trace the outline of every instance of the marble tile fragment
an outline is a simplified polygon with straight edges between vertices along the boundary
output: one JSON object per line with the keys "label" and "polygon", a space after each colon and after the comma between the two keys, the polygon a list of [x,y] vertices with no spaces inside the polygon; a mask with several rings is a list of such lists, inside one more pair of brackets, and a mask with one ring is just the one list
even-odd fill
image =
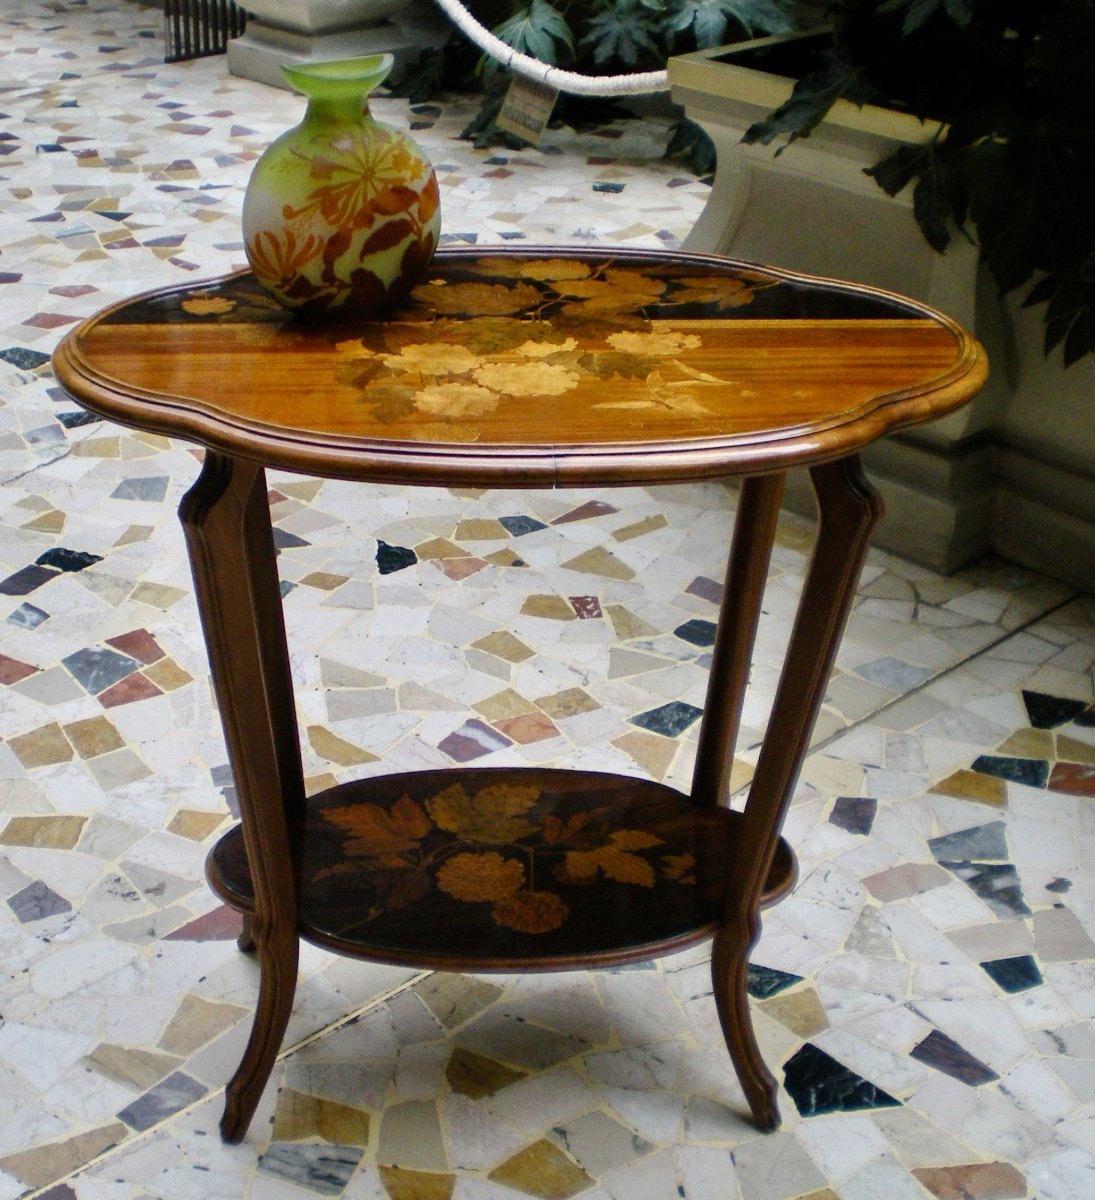
{"label": "marble tile fragment", "polygon": [[750,995],[757,999],[768,999],[775,996],[798,983],[802,982],[802,977],[782,970],[750,963],[747,969],[747,988]]}
{"label": "marble tile fragment", "polygon": [[[447,1029],[458,1028],[489,1007],[504,993],[497,984],[463,975],[437,971],[414,985],[414,990],[439,1023]],[[453,1053],[461,1052],[458,1046]]]}
{"label": "marble tile fragment", "polygon": [[310,725],[306,731],[309,743],[318,755],[339,766],[350,767],[378,761],[378,757],[362,747],[358,746],[321,725]]}
{"label": "marble tile fragment", "polygon": [[78,1168],[88,1161],[122,1141],[128,1133],[126,1126],[116,1121],[63,1141],[40,1146],[35,1149],[0,1157],[0,1171],[17,1178],[28,1188],[39,1188]]}
{"label": "marble tile fragment", "polygon": [[862,881],[870,894],[885,904],[913,896],[950,883],[950,877],[946,871],[934,863],[904,863],[869,876]]}
{"label": "marble tile fragment", "polygon": [[544,1200],[567,1200],[594,1185],[596,1181],[563,1152],[549,1141],[542,1139],[533,1143],[492,1170],[488,1175],[489,1179],[515,1191]]}
{"label": "marble tile fragment", "polygon": [[445,1077],[453,1092],[474,1099],[492,1095],[527,1077],[528,1072],[490,1059],[459,1046],[453,1050],[445,1070]]}
{"label": "marble tile fragment", "polygon": [[159,1040],[158,1047],[167,1053],[182,1056],[188,1055],[242,1019],[248,1011],[240,1006],[211,1000],[191,994],[184,996],[175,1013]]}
{"label": "marble tile fragment", "polygon": [[141,1048],[133,1048],[107,1043],[101,1043],[87,1055],[85,1062],[101,1075],[118,1083],[143,1091],[149,1089],[178,1067],[180,1060],[177,1056],[159,1053]]}
{"label": "marble tile fragment", "polygon": [[980,962],[980,966],[1004,992],[1012,994],[1040,985],[1044,980],[1032,955],[1025,955],[1011,958]]}
{"label": "marble tile fragment", "polygon": [[334,1145],[323,1143],[281,1143],[273,1142],[258,1160],[257,1168],[259,1172],[281,1179],[321,1195],[339,1196],[343,1193],[365,1153],[360,1147]]}
{"label": "marble tile fragment", "polygon": [[635,577],[635,571],[605,547],[598,545],[560,564],[561,568],[614,580],[629,581]]}
{"label": "marble tile fragment", "polygon": [[385,1193],[390,1200],[452,1200],[456,1180],[454,1175],[423,1172],[397,1167],[380,1165],[378,1171]]}
{"label": "marble tile fragment", "polygon": [[812,987],[783,995],[774,997],[760,1004],[763,1012],[802,1038],[809,1038],[829,1027],[828,1017],[817,993]]}
{"label": "marble tile fragment", "polygon": [[1021,694],[1032,726],[1037,729],[1053,729],[1074,719],[1086,709],[1087,701],[1058,697],[1039,692],[1024,689]]}
{"label": "marble tile fragment", "polygon": [[1058,762],[1053,767],[1047,785],[1049,791],[1071,795],[1095,798],[1095,765],[1066,762]]}
{"label": "marble tile fragment", "polygon": [[316,1137],[341,1146],[368,1146],[370,1118],[369,1112],[336,1101],[309,1095],[290,1089],[284,1089],[279,1093],[271,1137],[274,1142],[291,1142]]}
{"label": "marble tile fragment", "polygon": [[998,779],[1022,784],[1032,787],[1045,787],[1049,774],[1049,763],[1044,760],[1012,757],[997,755],[979,755],[972,765],[972,770]]}
{"label": "marble tile fragment", "polygon": [[422,1101],[407,1101],[390,1106],[384,1111],[380,1124],[379,1140],[376,1151],[376,1159],[379,1164],[398,1166],[426,1172],[445,1172],[448,1166],[436,1103],[432,1100]]}
{"label": "marble tile fragment", "polygon": [[960,879],[998,915],[1006,919],[1018,916],[1027,916],[1031,911],[1023,898],[1019,877],[1013,864],[963,862],[949,865],[949,869]]}
{"label": "marble tile fragment", "polygon": [[698,618],[694,618],[676,627],[673,631],[674,635],[686,642],[697,647],[710,647],[714,645],[717,627],[714,622],[709,621]]}
{"label": "marble tile fragment", "polygon": [[801,1144],[789,1133],[778,1132],[746,1142],[734,1148],[733,1161],[736,1179],[742,1194],[752,1200],[788,1200],[819,1189],[826,1181]]}
{"label": "marble tile fragment", "polygon": [[70,723],[63,727],[66,736],[75,749],[80,758],[87,759],[124,748],[125,744],[123,739],[109,719],[104,716],[97,716]]}
{"label": "marble tile fragment", "polygon": [[933,1030],[909,1052],[911,1057],[971,1086],[979,1086],[997,1079],[998,1074],[963,1048],[955,1041],[939,1030]]}
{"label": "marble tile fragment", "polygon": [[980,862],[996,860],[1007,860],[1009,855],[1005,837],[1005,822],[995,821],[929,839],[928,845],[937,861],[943,863],[973,860]]}
{"label": "marble tile fragment", "polygon": [[560,1148],[564,1150],[593,1178],[597,1178],[653,1151],[653,1145],[603,1112],[595,1111],[566,1124],[553,1128],[549,1136]]}
{"label": "marble tile fragment", "polygon": [[11,818],[0,834],[0,844],[64,850],[71,850],[78,841],[88,818],[80,816],[26,816]]}
{"label": "marble tile fragment", "polygon": [[24,924],[48,918],[72,910],[72,906],[69,901],[55,892],[41,880],[37,880],[7,898],[7,904],[20,922]]}
{"label": "marble tile fragment", "polygon": [[1095,958],[1095,943],[1074,913],[1063,907],[1035,911],[1033,918],[1033,928],[1037,957],[1041,963],[1070,962]]}
{"label": "marble tile fragment", "polygon": [[677,700],[638,714],[630,719],[631,723],[666,737],[673,738],[677,737],[697,721],[702,715],[702,710],[694,705]]}
{"label": "marble tile fragment", "polygon": [[117,1114],[119,1119],[136,1131],[143,1132],[205,1096],[205,1087],[181,1071],[175,1071]]}
{"label": "marble tile fragment", "polygon": [[37,767],[48,766],[67,761],[73,757],[73,748],[58,724],[52,723],[40,727],[28,733],[11,738],[9,744],[12,751],[23,767],[30,769]]}
{"label": "marble tile fragment", "polygon": [[937,1167],[923,1167],[914,1169],[912,1173],[919,1183],[937,1200],[1023,1200],[1028,1194],[1028,1184],[1023,1175],[1009,1162],[989,1162]]}
{"label": "marble tile fragment", "polygon": [[784,1084],[801,1116],[808,1117],[835,1111],[845,1112],[898,1106],[899,1101],[810,1043],[806,1043],[784,1064]]}
{"label": "marble tile fragment", "polygon": [[850,833],[865,836],[871,832],[879,801],[869,797],[837,797],[829,818],[830,823]]}

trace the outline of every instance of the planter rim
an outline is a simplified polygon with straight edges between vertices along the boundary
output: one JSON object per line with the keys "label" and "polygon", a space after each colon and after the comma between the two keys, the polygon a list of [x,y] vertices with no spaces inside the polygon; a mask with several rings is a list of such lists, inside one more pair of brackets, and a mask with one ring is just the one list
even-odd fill
{"label": "planter rim", "polygon": [[[823,25],[789,34],[776,35],[718,46],[670,57],[666,65],[672,90],[686,89],[722,99],[753,104],[771,111],[790,97],[795,82],[793,78],[723,60],[730,57],[827,33],[831,26]],[[941,122],[920,119],[910,114],[874,105],[859,106],[839,98],[824,119],[823,125],[876,135],[907,143],[924,144],[931,141],[944,126]]]}

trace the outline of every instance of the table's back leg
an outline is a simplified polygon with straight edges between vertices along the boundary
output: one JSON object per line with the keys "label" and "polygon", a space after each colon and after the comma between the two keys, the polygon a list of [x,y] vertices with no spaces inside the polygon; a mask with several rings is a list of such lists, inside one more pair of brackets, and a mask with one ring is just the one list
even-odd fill
{"label": "table's back leg", "polygon": [[180,505],[214,685],[239,799],[245,844],[255,895],[255,913],[246,920],[240,948],[255,947],[260,965],[260,989],[251,1036],[237,1071],[228,1085],[221,1131],[226,1142],[242,1139],[269,1076],[288,1023],[295,991],[298,959],[297,902],[286,816],[304,804],[298,735],[264,473],[259,466],[209,452],[201,475]]}
{"label": "table's back leg", "polygon": [[745,478],[740,491],[700,731],[691,789],[692,798],[705,807],[728,804],[729,784],[738,729],[776,529],[785,475]]}
{"label": "table's back leg", "polygon": [[871,532],[882,512],[881,499],[864,476],[857,455],[811,469],[819,506],[819,528],[767,731],[743,816],[741,842],[712,956],[713,989],[726,1042],[758,1128],[766,1131],[778,1127],[777,1086],[760,1053],[752,1027],[746,986],[748,955],[759,933],[759,900],[770,869],[777,839],[808,745],[855,592]]}

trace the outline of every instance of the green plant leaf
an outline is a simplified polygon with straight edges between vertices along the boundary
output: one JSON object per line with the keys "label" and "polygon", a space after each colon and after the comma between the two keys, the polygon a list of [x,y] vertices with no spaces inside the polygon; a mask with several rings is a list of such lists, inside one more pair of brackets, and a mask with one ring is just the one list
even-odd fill
{"label": "green plant leaf", "polygon": [[956,24],[963,28],[969,24],[973,14],[971,0],[888,0],[877,9],[877,13],[882,14],[904,10],[905,15],[901,31],[904,37],[923,27],[936,13],[942,11]]}
{"label": "green plant leaf", "polygon": [[717,165],[717,151],[712,140],[703,128],[684,116],[672,129],[670,138],[665,151],[665,158],[681,158],[686,159],[694,172],[701,177],[713,174]]}
{"label": "green plant leaf", "polygon": [[740,32],[748,37],[764,33],[787,33],[793,31],[794,23],[781,4],[773,0],[680,0],[669,16],[667,26],[671,33],[691,31],[699,48],[715,47],[725,41],[729,22],[733,21]]}
{"label": "green plant leaf", "polygon": [[493,33],[501,40],[518,51],[550,65],[555,65],[558,60],[557,46],[561,44],[572,54],[574,48],[573,35],[569,25],[561,13],[545,0],[532,0],[531,6],[520,10],[507,20],[494,28]]}
{"label": "green plant leaf", "polygon": [[649,6],[641,0],[616,0],[604,7],[590,19],[588,32],[582,39],[582,44],[594,47],[594,62],[603,63],[616,59],[628,65],[635,65],[643,53],[657,58],[659,50],[650,33],[652,25]]}

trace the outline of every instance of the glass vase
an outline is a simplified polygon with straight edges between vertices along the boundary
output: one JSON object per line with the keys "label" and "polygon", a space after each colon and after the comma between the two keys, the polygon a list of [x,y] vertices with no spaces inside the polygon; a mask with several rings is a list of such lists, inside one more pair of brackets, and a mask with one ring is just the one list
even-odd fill
{"label": "glass vase", "polygon": [[406,133],[373,119],[367,105],[368,94],[385,79],[394,61],[388,54],[282,67],[289,82],[309,99],[303,121],[274,140],[257,162],[246,190],[242,218],[246,255],[257,280],[280,304],[308,315],[368,315],[400,300],[420,279],[436,247],[440,224],[439,190],[434,170],[423,151]]}

